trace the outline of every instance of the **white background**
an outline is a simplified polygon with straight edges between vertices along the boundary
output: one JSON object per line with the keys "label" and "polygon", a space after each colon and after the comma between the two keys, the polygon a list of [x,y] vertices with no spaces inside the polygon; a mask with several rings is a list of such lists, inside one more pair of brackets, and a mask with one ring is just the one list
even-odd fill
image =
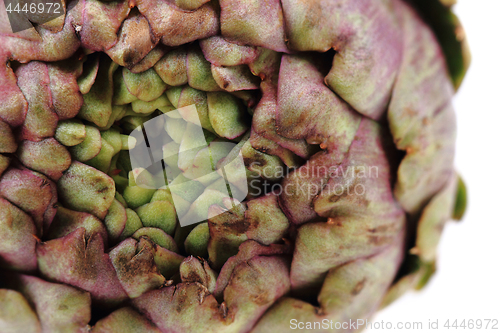
{"label": "white background", "polygon": [[[465,180],[468,188],[469,204],[465,218],[459,223],[450,222],[445,229],[439,250],[438,272],[423,291],[409,293],[381,312],[373,318],[372,322],[388,321],[392,323],[420,321],[424,323],[424,330],[399,330],[403,332],[500,332],[500,145],[500,0],[459,0],[454,10],[461,20],[467,34],[472,54],[472,63],[468,73],[454,101],[458,122],[457,156],[455,162],[456,167]],[[480,318],[499,319],[498,330],[470,329],[447,329],[442,327],[447,319],[482,319]],[[428,330],[427,325],[429,320],[439,320],[439,330]],[[371,329],[369,333],[388,331]]]}

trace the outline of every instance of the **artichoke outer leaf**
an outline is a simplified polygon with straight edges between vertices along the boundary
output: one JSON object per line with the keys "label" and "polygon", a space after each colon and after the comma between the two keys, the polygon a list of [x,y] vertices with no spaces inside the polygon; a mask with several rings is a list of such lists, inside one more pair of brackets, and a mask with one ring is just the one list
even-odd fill
{"label": "artichoke outer leaf", "polygon": [[417,230],[416,243],[415,247],[411,250],[413,254],[418,255],[421,260],[426,263],[435,261],[436,259],[438,244],[446,222],[450,220],[454,214],[455,202],[459,179],[457,175],[453,174],[448,181],[445,187],[433,197],[427,206],[423,210],[418,223]]}
{"label": "artichoke outer leaf", "polygon": [[36,226],[30,216],[3,198],[0,198],[0,228],[1,232],[0,253],[0,264],[3,268],[7,268],[19,271],[30,272],[36,270],[37,266],[35,250],[37,242],[33,235],[37,234]]}
{"label": "artichoke outer leaf", "polygon": [[130,307],[124,307],[115,311],[106,317],[98,321],[93,328],[92,332],[96,333],[119,332],[124,332],[128,331],[136,333],[161,333],[161,331],[152,323],[146,318]]}
{"label": "artichoke outer leaf", "polygon": [[94,234],[88,239],[85,238],[85,228],[79,228],[64,237],[42,243],[38,243],[36,251],[38,264],[41,274],[44,278],[77,287],[90,292],[93,301],[104,306],[112,306],[118,304],[127,299],[127,295],[121,285],[111,260],[108,254],[104,252],[104,246],[102,238],[99,234]]}
{"label": "artichoke outer leaf", "polygon": [[449,74],[456,90],[458,90],[470,66],[471,60],[471,53],[464,29],[459,19],[453,12],[453,6],[457,0],[426,0],[424,1],[413,1],[412,5],[418,9],[423,17],[433,30],[440,44],[446,59]]}
{"label": "artichoke outer leaf", "polygon": [[459,177],[458,182],[454,211],[453,215],[453,219],[457,221],[463,220],[462,219],[466,211],[467,205],[467,188],[465,183],[462,178],[463,177]]}

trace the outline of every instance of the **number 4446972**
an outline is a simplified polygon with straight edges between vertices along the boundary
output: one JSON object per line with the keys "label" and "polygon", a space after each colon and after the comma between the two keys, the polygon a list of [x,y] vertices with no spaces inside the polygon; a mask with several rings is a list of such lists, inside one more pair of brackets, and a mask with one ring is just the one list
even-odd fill
{"label": "number 4446972", "polygon": [[39,3],[37,4],[33,3],[29,4],[25,3],[22,7],[18,2],[13,9],[12,7],[12,3],[9,3],[7,7],[6,6],[6,11],[9,13],[15,12],[20,13],[24,12],[25,13],[29,13],[33,14],[37,13],[41,14],[42,13],[47,13],[62,14],[61,7],[60,3],[44,2],[46,3]]}
{"label": "number 4446972", "polygon": [[445,322],[444,327],[448,329],[453,329],[451,328],[458,329],[460,328],[465,329],[493,329],[498,330],[498,319],[479,319],[475,320],[473,319],[465,320],[465,319],[460,322],[458,320],[454,320],[453,322],[449,319]]}

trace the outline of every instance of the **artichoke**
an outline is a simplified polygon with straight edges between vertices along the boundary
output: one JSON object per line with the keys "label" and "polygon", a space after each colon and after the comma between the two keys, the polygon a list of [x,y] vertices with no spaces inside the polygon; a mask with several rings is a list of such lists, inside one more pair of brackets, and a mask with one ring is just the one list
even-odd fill
{"label": "artichoke", "polygon": [[422,287],[435,270],[436,249],[445,221],[462,216],[466,198],[464,183],[453,169],[456,122],[451,100],[467,69],[468,57],[463,32],[447,4],[434,0],[412,3],[401,0],[260,1],[198,0],[75,0],[62,3],[65,15],[54,18],[38,17],[34,26],[14,33],[2,10],[0,40],[0,332],[285,332],[292,329],[291,322],[328,323],[328,329],[314,324],[309,331],[353,332],[340,323],[366,318],[410,289]]}

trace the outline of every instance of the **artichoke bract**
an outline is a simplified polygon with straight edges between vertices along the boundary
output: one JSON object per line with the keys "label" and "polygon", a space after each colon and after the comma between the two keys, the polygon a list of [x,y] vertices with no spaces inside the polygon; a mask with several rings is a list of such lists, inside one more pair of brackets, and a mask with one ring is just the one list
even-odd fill
{"label": "artichoke bract", "polygon": [[468,55],[460,25],[445,3],[429,0],[415,4],[401,0],[280,0],[198,0],[75,0],[62,3],[65,15],[49,19],[38,17],[35,26],[14,33],[4,10],[0,8],[0,332],[288,332],[299,322],[310,331],[353,332],[344,322],[364,320],[411,288],[421,288],[436,270],[437,246],[446,220],[462,218],[466,199],[465,185],[453,168],[456,126],[451,100],[467,69]]}

